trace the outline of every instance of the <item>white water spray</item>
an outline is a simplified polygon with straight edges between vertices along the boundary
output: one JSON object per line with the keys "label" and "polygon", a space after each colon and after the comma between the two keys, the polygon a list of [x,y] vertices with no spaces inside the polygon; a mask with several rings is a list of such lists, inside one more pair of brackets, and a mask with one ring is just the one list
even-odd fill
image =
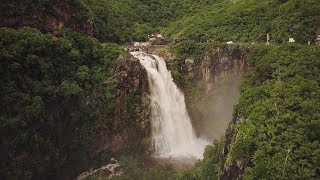
{"label": "white water spray", "polygon": [[200,159],[203,155],[203,151],[207,142],[195,136],[186,108],[184,96],[173,81],[170,71],[167,70],[165,61],[161,58],[155,55],[151,55],[141,52],[131,52],[132,55],[140,60],[140,62],[145,68],[148,74],[148,77],[151,94],[152,122],[152,139],[155,150],[155,156],[167,157],[193,156]]}

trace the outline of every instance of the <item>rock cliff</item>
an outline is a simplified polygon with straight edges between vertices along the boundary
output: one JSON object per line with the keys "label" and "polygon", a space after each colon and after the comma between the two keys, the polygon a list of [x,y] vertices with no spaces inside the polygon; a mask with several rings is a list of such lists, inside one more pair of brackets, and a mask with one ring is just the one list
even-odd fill
{"label": "rock cliff", "polygon": [[[188,77],[190,78],[185,80],[188,81],[187,85],[181,87],[185,93],[189,114],[193,121],[193,125],[198,135],[208,139],[211,141],[214,139],[218,139],[223,136],[232,118],[232,111],[238,100],[239,96],[239,86],[243,76],[247,68],[246,61],[246,57],[248,53],[248,49],[238,47],[228,45],[230,46],[222,46],[206,53],[203,59],[200,60],[196,59],[188,58],[184,60],[182,65],[177,67],[179,72],[183,78]],[[176,80],[179,80],[176,75]]]}
{"label": "rock cliff", "polygon": [[243,173],[243,169],[238,164],[236,160],[228,164],[227,162],[227,156],[230,150],[230,146],[234,141],[236,137],[236,132],[234,128],[234,125],[241,122],[241,118],[238,118],[235,106],[237,104],[240,93],[239,86],[248,67],[246,63],[246,59],[250,49],[231,46],[223,46],[207,53],[204,58],[200,61],[193,59],[186,59],[180,70],[183,74],[192,76],[192,84],[202,88],[195,88],[201,93],[196,94],[194,88],[184,88],[186,95],[189,100],[188,105],[190,115],[194,122],[194,126],[199,136],[205,136],[211,140],[214,139],[225,138],[225,145],[221,159],[224,165],[220,179],[226,180],[229,179],[240,179],[240,175]]}
{"label": "rock cliff", "polygon": [[248,53],[248,49],[242,49],[238,47],[227,46],[223,46],[213,50],[207,53],[202,60],[198,61],[191,59],[186,59],[183,66],[181,68],[181,73],[188,75],[193,75],[193,83],[198,83],[200,82],[205,83],[208,92],[214,85],[216,83],[222,78],[229,74],[234,74],[238,77],[241,78],[246,70],[247,66],[245,60]]}
{"label": "rock cliff", "polygon": [[0,26],[10,27],[18,29],[24,26],[30,26],[35,27],[44,32],[49,32],[53,34],[57,34],[61,28],[67,27],[75,30],[80,31],[89,36],[93,35],[94,25],[92,18],[90,16],[89,10],[79,1],[73,0],[69,1],[65,0],[43,1],[39,1],[37,0],[32,2],[16,1],[11,1],[5,0],[0,7]]}
{"label": "rock cliff", "polygon": [[[123,54],[118,58],[113,72],[117,79],[115,98],[115,111],[114,115],[105,119],[100,127],[95,130],[94,134],[89,136],[89,151],[84,154],[75,144],[65,149],[62,160],[60,161],[61,165],[51,172],[45,179],[69,179],[74,178],[80,174],[92,168],[95,169],[104,166],[109,162],[110,158],[119,158],[126,155],[144,157],[149,156],[150,138],[150,112],[148,87],[147,85],[148,81],[146,72],[137,59],[135,59],[128,54]],[[90,99],[99,106],[104,106],[105,102],[103,92],[97,91],[92,92],[94,97]],[[86,136],[83,134],[79,134],[79,136]]]}
{"label": "rock cliff", "polygon": [[114,157],[126,154],[135,155],[133,154],[146,155],[148,152],[150,132],[150,112],[147,75],[145,70],[141,65],[138,60],[128,55],[123,55],[118,58],[116,68],[115,66],[114,72],[118,80],[116,91],[115,112],[115,116],[107,122],[105,129],[99,131],[99,135],[93,148],[93,157],[98,157],[105,153]]}
{"label": "rock cliff", "polygon": [[235,110],[232,121],[230,122],[226,131],[225,138],[225,145],[223,151],[222,158],[221,158],[224,165],[222,171],[222,173],[220,177],[221,180],[228,180],[233,179],[231,180],[241,179],[240,175],[243,173],[243,168],[236,162],[238,161],[232,161],[231,164],[227,164],[227,158],[228,154],[230,151],[231,144],[235,141],[236,137],[236,132],[234,128],[233,127],[237,124],[241,122],[241,120],[237,115],[237,111]]}

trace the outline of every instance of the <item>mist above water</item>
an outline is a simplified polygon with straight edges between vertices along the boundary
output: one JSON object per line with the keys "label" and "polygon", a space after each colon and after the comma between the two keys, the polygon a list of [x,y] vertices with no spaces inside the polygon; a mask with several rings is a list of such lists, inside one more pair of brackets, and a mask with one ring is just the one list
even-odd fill
{"label": "mist above water", "polygon": [[189,157],[194,157],[200,159],[202,158],[205,146],[209,143],[202,139],[196,137],[186,107],[183,93],[177,87],[173,80],[170,72],[167,68],[164,60],[158,56],[154,55],[150,55],[142,52],[130,52],[133,56],[139,59],[141,64],[143,65],[147,72],[150,89],[151,97],[152,121],[152,141],[155,151],[155,156],[164,157],[180,157],[184,156]]}
{"label": "mist above water", "polygon": [[226,134],[225,132],[229,124],[233,117],[233,113],[234,107],[238,102],[240,94],[239,88],[242,77],[243,76],[232,72],[228,73],[219,77],[215,82],[212,89],[205,95],[205,98],[196,102],[192,102],[192,104],[189,104],[189,114],[193,121],[193,125],[197,135],[212,140],[219,139]]}

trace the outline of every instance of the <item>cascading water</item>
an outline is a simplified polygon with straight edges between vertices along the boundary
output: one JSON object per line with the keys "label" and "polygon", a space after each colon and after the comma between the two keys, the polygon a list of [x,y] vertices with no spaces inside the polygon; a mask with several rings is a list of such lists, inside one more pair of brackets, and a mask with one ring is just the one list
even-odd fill
{"label": "cascading water", "polygon": [[134,57],[138,58],[148,73],[148,77],[151,94],[152,122],[152,138],[156,156],[165,157],[171,157],[192,156],[198,158],[202,158],[203,151],[207,142],[195,136],[186,108],[184,96],[173,81],[170,71],[167,70],[165,61],[157,55],[151,55],[141,52],[130,52]]}

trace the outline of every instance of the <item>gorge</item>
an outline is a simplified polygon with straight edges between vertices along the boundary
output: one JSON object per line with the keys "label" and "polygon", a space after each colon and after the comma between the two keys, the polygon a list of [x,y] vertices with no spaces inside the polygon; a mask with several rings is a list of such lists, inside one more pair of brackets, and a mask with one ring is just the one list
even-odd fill
{"label": "gorge", "polygon": [[[180,171],[188,169],[198,161],[202,159],[204,150],[206,145],[210,145],[214,140],[218,140],[223,137],[229,123],[233,118],[232,114],[234,106],[238,101],[239,95],[239,84],[246,70],[246,58],[248,51],[237,47],[225,46],[225,47],[214,49],[205,56],[203,61],[192,64],[186,60],[184,64],[175,69],[170,58],[164,59],[156,55],[152,55],[142,51],[131,52],[132,57],[131,60],[119,61],[119,73],[122,82],[130,81],[135,82],[135,91],[143,91],[144,97],[144,101],[151,101],[141,107],[147,108],[141,111],[149,111],[147,104],[149,104],[150,112],[150,124],[146,126],[137,125],[137,128],[144,127],[143,131],[150,137],[151,141],[146,145],[148,148],[148,158],[141,161],[148,164],[145,168],[157,169],[158,164],[167,166]],[[171,71],[178,71],[185,76],[192,76],[193,88],[182,86],[178,88],[175,83],[179,83],[175,74],[175,80],[171,75]],[[142,70],[137,64],[137,60],[143,68]],[[147,75],[144,75],[143,69],[146,71]],[[230,145],[232,139],[228,139],[231,141],[225,147]],[[184,96],[186,92],[187,102]],[[227,147],[225,152],[230,151]],[[148,85],[144,84],[148,81]],[[117,158],[120,156],[113,156]]]}
{"label": "gorge", "polygon": [[320,7],[319,0],[169,0],[4,0],[0,6],[0,179],[64,179],[143,179],[173,179],[183,180],[194,179],[232,180],[241,179],[320,179],[320,173],[320,60]]}

